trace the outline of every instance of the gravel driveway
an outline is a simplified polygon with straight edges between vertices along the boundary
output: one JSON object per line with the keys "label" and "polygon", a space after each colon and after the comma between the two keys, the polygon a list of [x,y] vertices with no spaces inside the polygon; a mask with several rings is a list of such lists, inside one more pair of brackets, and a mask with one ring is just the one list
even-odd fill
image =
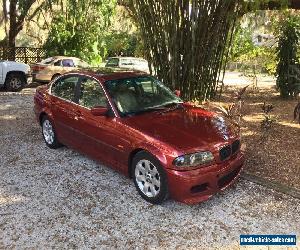
{"label": "gravel driveway", "polygon": [[159,206],[153,206],[142,200],[135,190],[133,183],[128,179],[107,167],[93,161],[82,155],[67,148],[52,150],[48,149],[43,141],[39,127],[34,120],[32,98],[34,89],[24,89],[21,94],[0,93],[0,220],[0,248],[32,248],[36,249],[61,248],[81,249],[100,248],[128,249],[137,248],[155,249],[160,248],[239,249],[239,234],[296,234],[300,238],[300,211],[299,200],[281,194],[241,179],[234,187],[202,204],[190,206],[170,200]]}

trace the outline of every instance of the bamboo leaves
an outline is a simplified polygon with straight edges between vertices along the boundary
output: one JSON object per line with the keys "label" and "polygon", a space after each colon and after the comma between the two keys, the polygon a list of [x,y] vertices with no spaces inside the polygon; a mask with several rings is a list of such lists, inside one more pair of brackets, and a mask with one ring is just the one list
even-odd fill
{"label": "bamboo leaves", "polygon": [[199,99],[203,100],[213,97],[216,92],[218,77],[222,66],[227,43],[231,35],[232,30],[239,11],[239,5],[237,0],[230,0],[226,1],[216,0],[209,1],[205,0],[173,0],[169,1],[159,0],[133,0],[136,15],[141,28],[142,36],[147,49],[146,54],[147,58],[153,66],[152,71],[165,83],[174,89],[179,89],[185,99]]}

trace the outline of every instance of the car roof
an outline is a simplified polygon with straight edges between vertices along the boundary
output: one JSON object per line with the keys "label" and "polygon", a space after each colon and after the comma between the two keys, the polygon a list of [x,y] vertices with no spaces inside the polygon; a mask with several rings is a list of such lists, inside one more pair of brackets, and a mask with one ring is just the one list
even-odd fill
{"label": "car roof", "polygon": [[59,59],[73,59],[80,60],[82,59],[75,57],[73,57],[69,56],[71,57],[67,56],[52,56],[54,57],[50,57],[48,58]]}
{"label": "car roof", "polygon": [[146,73],[141,71],[132,70],[128,70],[120,68],[110,68],[106,67],[104,68],[85,69],[69,72],[70,73],[76,73],[85,75],[90,76],[96,78],[101,81],[115,80],[120,79],[130,78],[134,77],[145,76],[150,75]]}

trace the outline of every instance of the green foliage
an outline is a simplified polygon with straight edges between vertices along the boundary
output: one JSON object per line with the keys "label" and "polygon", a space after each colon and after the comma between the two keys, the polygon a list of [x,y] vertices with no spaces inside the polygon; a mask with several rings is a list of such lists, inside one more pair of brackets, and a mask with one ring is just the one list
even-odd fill
{"label": "green foliage", "polygon": [[239,26],[236,28],[231,45],[231,51],[229,57],[229,62],[241,62],[251,68],[260,67],[264,71],[270,74],[274,74],[276,69],[276,62],[275,49],[271,47],[262,46],[258,46],[254,44],[252,38],[253,30],[248,27],[243,28]]}
{"label": "green foliage", "polygon": [[104,38],[107,51],[107,56],[117,56],[121,55],[126,56],[141,56],[140,50],[141,42],[139,34],[137,33],[130,34],[126,32],[120,32],[112,31]]}
{"label": "green foliage", "polygon": [[54,13],[48,39],[45,44],[44,48],[48,51],[49,55],[62,55],[75,56],[83,59],[89,62],[93,65],[98,65],[106,54],[106,50],[104,46],[104,40],[105,33],[110,24],[110,20],[114,13],[114,9],[116,4],[115,0],[92,1],[80,0],[67,0],[63,3],[59,2],[61,9],[53,11],[54,7],[52,5],[51,8]]}
{"label": "green foliage", "polygon": [[250,55],[254,51],[255,47],[252,40],[252,31],[249,29],[238,26],[235,30],[231,45],[231,51],[230,55],[229,60],[234,61],[239,61],[242,56],[246,56]]}
{"label": "green foliage", "polygon": [[215,1],[197,0],[193,1],[137,0],[133,0],[131,9],[139,26],[145,49],[145,57],[150,63],[150,71],[171,88],[180,90],[183,99],[190,100],[205,100],[214,97],[218,88],[219,76],[227,54],[227,44],[230,40],[232,31],[241,10],[241,1],[236,0],[224,1],[219,0]]}
{"label": "green foliage", "polygon": [[297,55],[298,48],[300,35],[300,18],[295,15],[288,15],[283,21],[279,23],[278,32],[277,36],[278,40],[277,55],[278,63],[276,71],[277,81],[277,86],[279,90],[282,97],[289,97],[297,95],[297,83],[294,77],[291,77],[291,66],[296,66],[299,62]]}

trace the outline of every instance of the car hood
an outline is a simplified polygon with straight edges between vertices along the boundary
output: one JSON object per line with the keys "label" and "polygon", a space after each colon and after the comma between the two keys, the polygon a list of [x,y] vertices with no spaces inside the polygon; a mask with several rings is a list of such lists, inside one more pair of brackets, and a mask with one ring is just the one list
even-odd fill
{"label": "car hood", "polygon": [[195,150],[208,150],[212,148],[217,148],[229,141],[237,137],[238,137],[238,130],[237,126],[231,123],[224,118],[212,112],[200,108],[186,107],[185,108],[163,113],[155,112],[142,114],[127,118],[127,122],[129,126],[154,139],[167,144],[180,151],[185,152],[192,152]]}
{"label": "car hood", "polygon": [[4,64],[11,67],[21,67],[26,68],[26,69],[30,67],[28,64],[18,62],[12,61],[8,61],[2,60],[4,61],[0,61],[0,63]]}

